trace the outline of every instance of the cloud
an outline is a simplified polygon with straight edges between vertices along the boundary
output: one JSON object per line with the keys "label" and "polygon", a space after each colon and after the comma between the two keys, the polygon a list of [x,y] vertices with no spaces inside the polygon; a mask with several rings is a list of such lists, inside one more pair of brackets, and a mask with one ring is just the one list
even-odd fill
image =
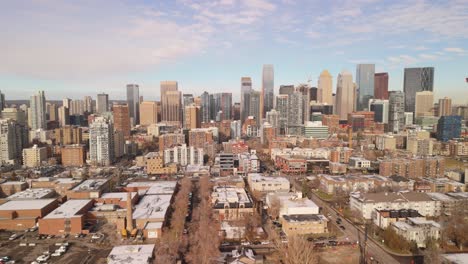
{"label": "cloud", "polygon": [[421,59],[430,60],[434,60],[438,58],[438,56],[433,54],[428,54],[424,53],[426,54],[419,54],[419,56]]}
{"label": "cloud", "polygon": [[445,48],[444,51],[448,52],[457,53],[463,53],[467,52],[467,51],[461,48],[453,47],[447,47],[449,48]]}
{"label": "cloud", "polygon": [[430,49],[424,46],[418,46],[413,49],[420,51],[426,50]]}

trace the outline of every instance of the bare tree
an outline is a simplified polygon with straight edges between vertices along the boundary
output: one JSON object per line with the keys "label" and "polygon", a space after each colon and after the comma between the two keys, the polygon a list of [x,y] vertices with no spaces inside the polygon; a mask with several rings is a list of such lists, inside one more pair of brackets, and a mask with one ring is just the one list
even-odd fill
{"label": "bare tree", "polygon": [[461,251],[465,245],[466,247],[468,243],[468,232],[465,230],[468,230],[468,222],[466,218],[468,210],[468,202],[464,201],[459,204],[453,211],[451,216],[448,219],[444,227],[443,232],[444,236],[448,239],[454,241]]}
{"label": "bare tree", "polygon": [[272,196],[271,202],[268,208],[268,211],[272,219],[276,219],[279,217],[280,209],[281,206],[279,198],[275,196]]}
{"label": "bare tree", "polygon": [[434,239],[428,239],[426,242],[426,248],[423,254],[424,258],[424,263],[431,264],[441,264],[442,260],[441,251],[437,243]]}

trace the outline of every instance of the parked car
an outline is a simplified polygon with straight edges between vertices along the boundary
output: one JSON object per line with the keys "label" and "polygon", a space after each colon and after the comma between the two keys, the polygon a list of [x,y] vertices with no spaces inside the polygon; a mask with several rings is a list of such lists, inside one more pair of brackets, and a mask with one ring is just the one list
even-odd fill
{"label": "parked car", "polygon": [[62,253],[57,251],[56,251],[50,255],[53,257],[57,257],[62,255]]}
{"label": "parked car", "polygon": [[20,237],[20,235],[15,233],[13,234],[9,237],[10,242],[11,241],[14,240]]}
{"label": "parked car", "polygon": [[43,255],[39,256],[36,260],[36,261],[40,262],[44,262],[48,260],[49,260],[50,256],[51,255]]}
{"label": "parked car", "polygon": [[340,225],[340,228],[343,230],[347,229],[342,225]]}

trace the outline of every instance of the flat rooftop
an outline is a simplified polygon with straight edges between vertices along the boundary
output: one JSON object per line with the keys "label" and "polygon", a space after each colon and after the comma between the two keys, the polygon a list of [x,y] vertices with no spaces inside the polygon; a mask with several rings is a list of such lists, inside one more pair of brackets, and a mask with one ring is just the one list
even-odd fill
{"label": "flat rooftop", "polygon": [[311,200],[307,198],[297,199],[290,199],[283,197],[280,198],[282,204],[286,207],[289,208],[318,208],[316,209],[320,208]]}
{"label": "flat rooftop", "polygon": [[35,188],[31,189],[31,188],[14,194],[6,198],[9,200],[22,200],[39,199],[46,198],[51,196],[56,192],[52,189],[46,188]]}
{"label": "flat rooftop", "polygon": [[112,249],[107,258],[107,264],[147,264],[152,257],[155,247],[154,243],[153,245],[130,245],[116,246]]}
{"label": "flat rooftop", "polygon": [[24,184],[27,182],[17,181],[8,181],[0,184],[1,185],[19,185]]}
{"label": "flat rooftop", "polygon": [[70,218],[78,214],[79,211],[85,207],[88,203],[92,201],[91,199],[85,199],[81,200],[69,200],[53,211],[43,218],[47,219],[68,218]]}
{"label": "flat rooftop", "polygon": [[291,222],[309,222],[328,221],[326,217],[322,215],[312,214],[308,214],[304,215],[284,215],[283,217],[286,221]]}
{"label": "flat rooftop", "polygon": [[7,210],[36,210],[41,209],[47,206],[55,201],[55,199],[39,199],[35,200],[17,200],[9,201],[1,205],[0,206],[0,211]]}
{"label": "flat rooftop", "polygon": [[392,202],[403,202],[430,201],[434,201],[429,195],[425,193],[411,192],[402,192],[398,193],[392,192],[382,192],[378,193],[364,193],[357,196],[352,196],[364,203],[369,203]]}
{"label": "flat rooftop", "polygon": [[108,179],[88,179],[80,184],[71,190],[79,192],[80,191],[92,191],[99,190],[104,184],[108,182]]}
{"label": "flat rooftop", "polygon": [[[119,199],[122,201],[127,201],[127,192],[113,192],[111,193],[106,193],[102,194],[100,198],[103,199]],[[132,200],[137,194],[137,192],[131,192],[131,194]]]}
{"label": "flat rooftop", "polygon": [[244,188],[240,188],[231,186],[217,186],[219,187],[215,187],[213,192],[211,196],[212,196],[212,201],[218,203],[250,203],[252,202],[250,198],[247,194]]}
{"label": "flat rooftop", "polygon": [[172,197],[172,195],[145,195],[135,207],[133,214],[133,219],[164,219]]}
{"label": "flat rooftop", "polygon": [[289,181],[285,178],[283,177],[267,176],[264,175],[259,173],[249,173],[248,176],[252,182],[272,182],[285,183],[289,183]]}

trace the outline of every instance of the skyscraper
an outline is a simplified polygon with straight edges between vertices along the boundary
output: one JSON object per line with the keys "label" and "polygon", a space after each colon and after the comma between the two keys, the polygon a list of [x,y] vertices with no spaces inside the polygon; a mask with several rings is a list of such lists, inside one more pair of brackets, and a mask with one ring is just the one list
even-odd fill
{"label": "skyscraper", "polygon": [[98,114],[102,114],[103,113],[108,112],[109,108],[109,99],[108,94],[102,93],[97,95],[96,107],[96,111]]}
{"label": "skyscraper", "polygon": [[241,122],[242,124],[248,116],[249,115],[250,107],[250,93],[252,90],[252,81],[250,77],[242,77],[241,80],[241,112],[240,116]]}
{"label": "skyscraper", "polygon": [[374,97],[374,92],[375,64],[358,64],[356,70],[356,89],[357,93],[356,104],[356,110],[361,111],[366,110],[368,107],[369,100]]}
{"label": "skyscraper", "polygon": [[270,111],[274,106],[274,69],[273,65],[269,64],[263,66],[262,81],[262,102],[261,106],[262,110],[262,118],[265,117],[266,112]]}
{"label": "skyscraper", "polygon": [[31,129],[33,130],[42,129],[46,129],[46,101],[44,91],[38,91],[38,93],[34,95],[31,96],[30,101],[31,116],[29,117],[31,120]]}
{"label": "skyscraper", "polygon": [[277,96],[276,97],[276,102],[275,107],[279,114],[278,120],[279,134],[280,135],[285,135],[287,134],[288,116],[288,99],[289,95],[285,94],[281,94]]}
{"label": "skyscraper", "polygon": [[261,111],[260,107],[261,101],[261,93],[257,91],[252,90],[250,93],[247,93],[250,95],[249,100],[249,112],[248,116],[252,116],[256,119],[255,120],[258,128],[260,126],[261,116]]}
{"label": "skyscraper", "polygon": [[441,99],[439,99],[439,107],[438,112],[439,116],[448,116],[452,114],[452,102],[451,98],[445,97]]}
{"label": "skyscraper", "polygon": [[193,102],[191,105],[187,105],[185,108],[185,115],[184,113],[185,118],[184,123],[184,127],[187,129],[193,129],[200,128],[201,126],[200,117],[199,110],[200,112],[200,107],[195,105]]}
{"label": "skyscraper", "polygon": [[434,96],[432,91],[422,91],[416,93],[415,102],[415,116],[416,118],[422,116],[433,116],[433,114]]}
{"label": "skyscraper", "polygon": [[230,93],[215,93],[214,95],[213,93],[214,105],[214,112],[217,116],[220,112],[220,120],[215,120],[218,121],[227,120],[231,119],[232,113],[232,94]]}
{"label": "skyscraper", "polygon": [[7,164],[19,164],[21,157],[23,146],[21,131],[20,125],[16,121],[9,119],[0,119],[0,165]]}
{"label": "skyscraper", "polygon": [[201,122],[206,123],[210,122],[212,114],[211,113],[211,101],[210,94],[206,91],[202,93],[201,98]]}
{"label": "skyscraper", "polygon": [[389,100],[373,99],[372,98],[369,102],[369,110],[374,113],[374,121],[378,123],[386,124],[388,123],[389,107]]}
{"label": "skyscraper", "polygon": [[276,133],[276,135],[279,135],[280,130],[279,123],[279,117],[280,113],[277,110],[273,109],[272,110],[266,113],[266,121],[275,129]]}
{"label": "skyscraper", "polygon": [[289,95],[293,93],[294,93],[295,90],[294,85],[280,85],[279,92],[280,95]]}
{"label": "skyscraper", "polygon": [[70,119],[69,110],[67,107],[63,106],[62,106],[58,108],[58,119],[60,126],[70,125]]}
{"label": "skyscraper", "polygon": [[405,125],[405,97],[403,92],[401,91],[389,91],[389,127],[389,131],[395,133],[397,133],[403,129]]}
{"label": "skyscraper", "polygon": [[0,90],[0,111],[1,111],[5,108],[6,108],[5,96]]}
{"label": "skyscraper", "polygon": [[90,96],[84,96],[84,100],[83,98],[84,104],[84,110],[88,113],[93,113],[93,104],[92,97]]}
{"label": "skyscraper", "polygon": [[310,121],[310,116],[311,88],[306,84],[301,84],[296,87],[296,91],[300,92],[302,94],[303,100],[303,108],[302,115],[303,123]]}
{"label": "skyscraper", "polygon": [[129,115],[133,126],[140,123],[140,118],[139,105],[140,101],[139,90],[139,85],[135,84],[129,84],[126,86],[127,98],[127,102],[129,110]]}
{"label": "skyscraper", "polygon": [[342,71],[338,76],[337,80],[336,107],[336,112],[340,119],[341,120],[347,120],[348,114],[354,111],[354,89],[353,77],[351,73],[347,71]]}
{"label": "skyscraper", "polygon": [[461,132],[461,120],[462,120],[461,116],[443,116],[438,120],[437,129],[437,138],[439,141],[443,141],[445,142],[454,138],[460,138]]}
{"label": "skyscraper", "polygon": [[185,120],[186,122],[186,115],[185,117],[186,112],[185,110],[187,106],[189,106],[194,103],[194,98],[193,94],[183,94],[182,97],[182,116],[183,126],[186,127]]}
{"label": "skyscraper", "polygon": [[303,123],[303,106],[304,100],[303,102],[302,94],[297,91],[292,94],[288,96],[288,134],[297,135],[301,135],[302,133],[304,121]]}
{"label": "skyscraper", "polygon": [[108,120],[103,117],[97,117],[91,125],[90,124],[89,130],[90,160],[92,164],[97,165],[107,166],[111,164],[114,160],[114,133],[112,124]]}
{"label": "skyscraper", "polygon": [[53,121],[58,121],[58,109],[57,105],[52,103],[48,105],[48,114],[49,112],[48,120]]}
{"label": "skyscraper", "polygon": [[403,88],[405,96],[405,112],[415,112],[415,105],[416,93],[422,91],[433,91],[434,73],[434,67],[426,67],[422,68],[404,68],[404,86]]}
{"label": "skyscraper", "polygon": [[375,99],[388,100],[388,85],[389,77],[388,73],[384,72],[382,73],[375,73],[374,78],[374,97]]}
{"label": "skyscraper", "polygon": [[157,109],[158,107],[156,102],[150,101],[144,101],[140,103],[140,124],[149,126],[147,125],[155,124],[158,122]]}
{"label": "skyscraper", "polygon": [[72,100],[69,98],[66,98],[62,99],[62,105],[67,108],[70,109],[70,105]]}
{"label": "skyscraper", "polygon": [[319,77],[318,84],[318,101],[322,103],[325,103],[329,105],[333,105],[332,92],[332,77],[328,70],[324,70],[320,75]]}
{"label": "skyscraper", "polygon": [[175,81],[161,81],[160,85],[161,95],[161,105],[162,121],[176,123],[181,126],[182,110],[181,93],[178,89],[178,83]]}
{"label": "skyscraper", "polygon": [[123,105],[124,104],[118,105],[114,104],[113,107],[112,112],[113,110],[114,127],[115,131],[121,131],[123,135],[126,139],[130,136],[130,132],[131,126],[130,121],[129,108],[127,104]]}

